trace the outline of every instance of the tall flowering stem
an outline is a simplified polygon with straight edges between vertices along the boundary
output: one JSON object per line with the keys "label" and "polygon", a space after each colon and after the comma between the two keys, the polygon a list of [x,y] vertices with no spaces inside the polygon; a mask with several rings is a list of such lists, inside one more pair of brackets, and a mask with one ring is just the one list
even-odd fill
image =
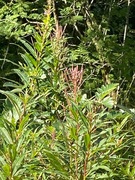
{"label": "tall flowering stem", "polygon": [[81,66],[80,70],[78,65],[76,66],[71,65],[73,66],[69,69],[66,68],[65,73],[64,71],[64,76],[69,88],[70,88],[70,90],[73,94],[74,100],[76,100],[77,96],[77,94],[82,84],[83,72],[84,72],[83,67],[84,66]]}

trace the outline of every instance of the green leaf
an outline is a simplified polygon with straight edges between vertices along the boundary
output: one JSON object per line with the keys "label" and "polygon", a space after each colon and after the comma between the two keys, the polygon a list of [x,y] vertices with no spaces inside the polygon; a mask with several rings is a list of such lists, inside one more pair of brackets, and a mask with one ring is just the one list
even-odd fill
{"label": "green leaf", "polygon": [[32,46],[24,40],[20,39],[20,41],[27,49],[36,60],[37,55],[36,57],[36,53]]}
{"label": "green leaf", "polygon": [[21,56],[27,65],[30,69],[34,69],[34,67],[37,67],[37,63],[33,57],[28,53],[24,53],[26,54],[21,54]]}
{"label": "green leaf", "polygon": [[24,161],[25,154],[22,154],[22,155],[16,158],[12,165],[13,170],[12,174],[15,176],[18,175],[17,172],[21,166],[23,159]]}
{"label": "green leaf", "polygon": [[2,166],[2,168],[6,177],[10,177],[11,171],[10,165],[8,164],[4,164],[6,165]]}
{"label": "green leaf", "polygon": [[43,42],[42,37],[43,36],[38,35],[40,34],[36,32],[34,37],[35,37],[36,42],[39,42],[37,43],[42,44],[42,40]]}
{"label": "green leaf", "polygon": [[18,88],[19,87],[18,83],[9,82],[5,82],[3,85],[3,87],[7,87]]}
{"label": "green leaf", "polygon": [[65,164],[62,163],[62,159],[61,159],[57,156],[60,156],[55,153],[47,150],[45,150],[45,153],[48,158],[50,162],[52,167],[61,174],[66,175],[67,175],[69,174],[65,171],[64,166],[65,168]]}
{"label": "green leaf", "polygon": [[97,99],[100,101],[104,98],[106,98],[104,97],[108,95],[115,89],[117,89],[115,88],[119,85],[117,84],[110,84],[106,85],[102,85],[101,88],[98,88],[96,94]]}
{"label": "green leaf", "polygon": [[126,165],[126,166],[125,170],[127,175],[131,174],[130,173],[130,167],[131,165],[130,160]]}
{"label": "green leaf", "polygon": [[0,163],[3,165],[7,164],[6,163],[5,159],[1,156],[0,157]]}
{"label": "green leaf", "polygon": [[104,170],[108,172],[112,172],[112,170],[108,167],[104,165],[96,165],[98,166],[94,165],[92,168],[92,171],[96,171],[100,169]]}
{"label": "green leaf", "polygon": [[82,21],[83,20],[83,16],[77,15],[78,16],[74,16],[72,17],[73,21]]}
{"label": "green leaf", "polygon": [[0,127],[0,133],[5,141],[8,143],[6,144],[13,144],[12,137],[11,137],[9,132],[3,127]]}
{"label": "green leaf", "polygon": [[14,71],[21,79],[24,84],[24,85],[28,85],[29,83],[29,79],[26,73],[18,69],[14,69]]}
{"label": "green leaf", "polygon": [[111,97],[105,97],[101,102],[102,104],[108,108],[112,108],[114,104],[114,102]]}
{"label": "green leaf", "polygon": [[0,180],[7,180],[7,177],[3,174],[5,173],[0,172]]}
{"label": "green leaf", "polygon": [[[75,119],[77,122],[79,118],[80,118],[83,123],[87,129],[88,127],[88,120],[83,113],[81,109],[79,109],[77,105],[73,102],[72,101],[72,106],[70,110],[71,110],[72,113],[75,118]],[[79,117],[78,116],[79,113]]]}
{"label": "green leaf", "polygon": [[88,125],[88,120],[85,115],[84,115],[82,111],[78,110],[79,115],[81,119],[81,120],[85,126],[87,130],[89,128]]}
{"label": "green leaf", "polygon": [[132,169],[130,175],[131,173],[132,178],[133,177],[135,176],[135,164]]}
{"label": "green leaf", "polygon": [[128,120],[128,119],[130,116],[131,115],[127,115],[121,122],[118,126],[117,124],[117,130],[118,132],[122,130],[125,125],[127,124]]}
{"label": "green leaf", "polygon": [[77,139],[76,135],[77,131],[76,133],[77,129],[75,127],[71,127],[70,131],[71,137],[72,138],[75,140]]}
{"label": "green leaf", "polygon": [[23,118],[19,124],[19,127],[18,132],[21,133],[28,124],[29,120],[29,116],[30,116],[28,113],[27,115],[23,117]]}
{"label": "green leaf", "polygon": [[6,96],[15,108],[18,114],[19,115],[20,115],[22,111],[22,107],[21,106],[22,102],[20,98],[15,94],[9,91],[6,91],[0,90],[0,93]]}
{"label": "green leaf", "polygon": [[42,52],[42,47],[40,43],[36,42],[35,43],[34,45],[35,47],[38,52]]}
{"label": "green leaf", "polygon": [[89,149],[90,147],[91,139],[91,135],[88,133],[86,133],[84,137],[84,140],[86,149]]}

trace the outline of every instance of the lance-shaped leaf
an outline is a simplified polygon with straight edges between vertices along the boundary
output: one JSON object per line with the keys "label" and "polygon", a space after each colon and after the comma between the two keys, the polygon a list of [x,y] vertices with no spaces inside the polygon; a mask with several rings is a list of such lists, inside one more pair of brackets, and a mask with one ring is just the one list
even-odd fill
{"label": "lance-shaped leaf", "polygon": [[4,127],[0,127],[0,133],[2,137],[7,143],[8,144],[13,144],[12,138],[10,134]]}
{"label": "lance-shaped leaf", "polygon": [[22,111],[22,107],[21,106],[22,102],[20,98],[15,94],[12,92],[0,90],[0,93],[4,95],[8,98],[11,103],[15,108],[18,114],[19,115],[20,115]]}

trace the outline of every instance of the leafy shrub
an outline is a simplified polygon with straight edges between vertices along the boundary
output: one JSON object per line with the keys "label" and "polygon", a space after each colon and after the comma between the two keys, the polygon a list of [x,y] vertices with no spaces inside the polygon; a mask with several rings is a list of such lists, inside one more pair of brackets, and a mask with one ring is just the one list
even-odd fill
{"label": "leafy shrub", "polygon": [[[20,82],[10,81],[3,85],[11,89],[7,91],[0,90],[0,92],[7,97],[4,103],[4,108],[0,118],[0,178],[3,180],[10,179],[58,179],[62,180],[71,179],[81,180],[90,179],[134,179],[135,175],[134,140],[135,140],[134,127],[134,113],[117,105],[117,91],[118,84],[112,84],[102,85],[93,96],[89,97],[83,92],[83,76],[85,73],[85,66],[81,65],[72,64],[68,67],[65,67],[68,59],[71,56],[68,54],[69,48],[65,46],[66,42],[61,30],[56,21],[54,23],[50,17],[50,13],[49,9],[38,32],[35,33],[32,45],[23,39],[19,39],[25,51],[20,55],[24,61],[19,63],[19,68],[13,69],[13,73],[16,73],[20,77]],[[53,26],[56,25],[55,32]],[[125,109],[122,111],[119,109]]]}

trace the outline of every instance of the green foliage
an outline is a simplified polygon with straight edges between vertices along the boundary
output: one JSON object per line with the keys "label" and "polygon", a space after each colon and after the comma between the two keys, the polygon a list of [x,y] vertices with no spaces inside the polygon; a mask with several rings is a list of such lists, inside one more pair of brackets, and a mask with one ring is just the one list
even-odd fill
{"label": "green foliage", "polygon": [[[21,36],[32,34],[34,29],[33,28],[33,22],[39,20],[41,20],[41,15],[39,14],[38,13],[37,9],[34,9],[34,4],[36,4],[36,2],[31,3],[33,2],[16,1],[12,1],[8,3],[5,3],[1,4],[0,15],[1,22],[0,23],[0,34],[1,36],[5,36],[8,38],[13,36],[17,38]],[[30,15],[29,12],[29,11],[31,11]],[[29,23],[30,22],[32,23]]]}
{"label": "green foliage", "polygon": [[[109,26],[107,17],[108,5],[104,2],[102,7],[102,1],[90,4],[86,1],[57,1],[51,4],[54,7],[47,6],[45,12],[42,22],[38,23],[30,42],[21,37],[18,29],[9,35],[17,37],[19,42],[19,59],[17,63],[4,59],[4,63],[11,63],[14,65],[8,73],[14,77],[7,76],[0,92],[4,97],[3,109],[0,115],[0,179],[4,180],[35,179],[67,180],[108,179],[135,180],[135,159],[134,155],[135,147],[135,135],[134,130],[135,126],[134,117],[134,109],[127,108],[119,104],[122,100],[122,96],[119,95],[121,88],[119,81],[122,76],[116,71],[115,67],[116,59],[121,54],[121,45],[116,41],[117,37],[109,32]],[[38,18],[34,13],[29,14],[27,13],[31,3],[25,2],[21,5],[22,1],[12,1],[2,7],[8,6],[14,12],[13,14],[7,13],[13,21],[17,22],[19,11],[26,18]],[[113,7],[110,0],[109,8],[111,6],[110,12],[115,13],[113,8],[119,4],[115,1]],[[132,83],[125,95],[128,97],[132,88]],[[65,34],[59,23],[66,25]],[[73,34],[68,30],[69,26],[73,30]],[[90,6],[93,13],[89,14]],[[13,30],[12,23],[8,25]],[[122,48],[126,50],[126,43]],[[124,74],[127,80],[129,75]],[[63,18],[57,17],[59,13]],[[66,35],[74,38],[66,38]],[[21,28],[17,23],[17,28]],[[17,31],[17,36],[13,33]],[[95,14],[97,9],[100,10]],[[81,29],[82,25],[85,30]],[[102,12],[103,8],[106,12]],[[77,33],[78,39],[75,36]],[[114,78],[118,75],[117,79]]]}
{"label": "green foliage", "polygon": [[[92,1],[80,0],[79,2],[75,0],[71,1],[55,0],[53,8],[55,11],[59,23],[63,28],[67,37],[69,46],[68,56],[69,56],[66,62],[66,66],[70,66],[70,63],[83,64],[85,65],[85,78],[90,81],[85,81],[83,91],[88,94],[89,97],[93,95],[96,91],[96,89],[104,83],[119,83],[121,95],[119,98],[119,103],[134,107],[134,67],[134,33],[134,4],[131,0],[129,7],[126,1],[103,1],[105,0]],[[43,1],[19,1],[14,0],[12,1],[1,1],[0,6],[0,12],[1,24],[0,28],[1,50],[2,57],[5,61],[1,65],[5,75],[14,67],[5,62],[6,58],[18,63],[20,48],[19,50],[10,45],[10,43],[14,42],[21,37],[25,37],[30,41],[31,36],[35,31],[42,24],[41,20],[47,11],[43,8],[47,7],[47,2]],[[126,24],[128,28],[125,33]],[[35,47],[38,48],[38,42]],[[3,78],[3,73],[0,74]]]}

